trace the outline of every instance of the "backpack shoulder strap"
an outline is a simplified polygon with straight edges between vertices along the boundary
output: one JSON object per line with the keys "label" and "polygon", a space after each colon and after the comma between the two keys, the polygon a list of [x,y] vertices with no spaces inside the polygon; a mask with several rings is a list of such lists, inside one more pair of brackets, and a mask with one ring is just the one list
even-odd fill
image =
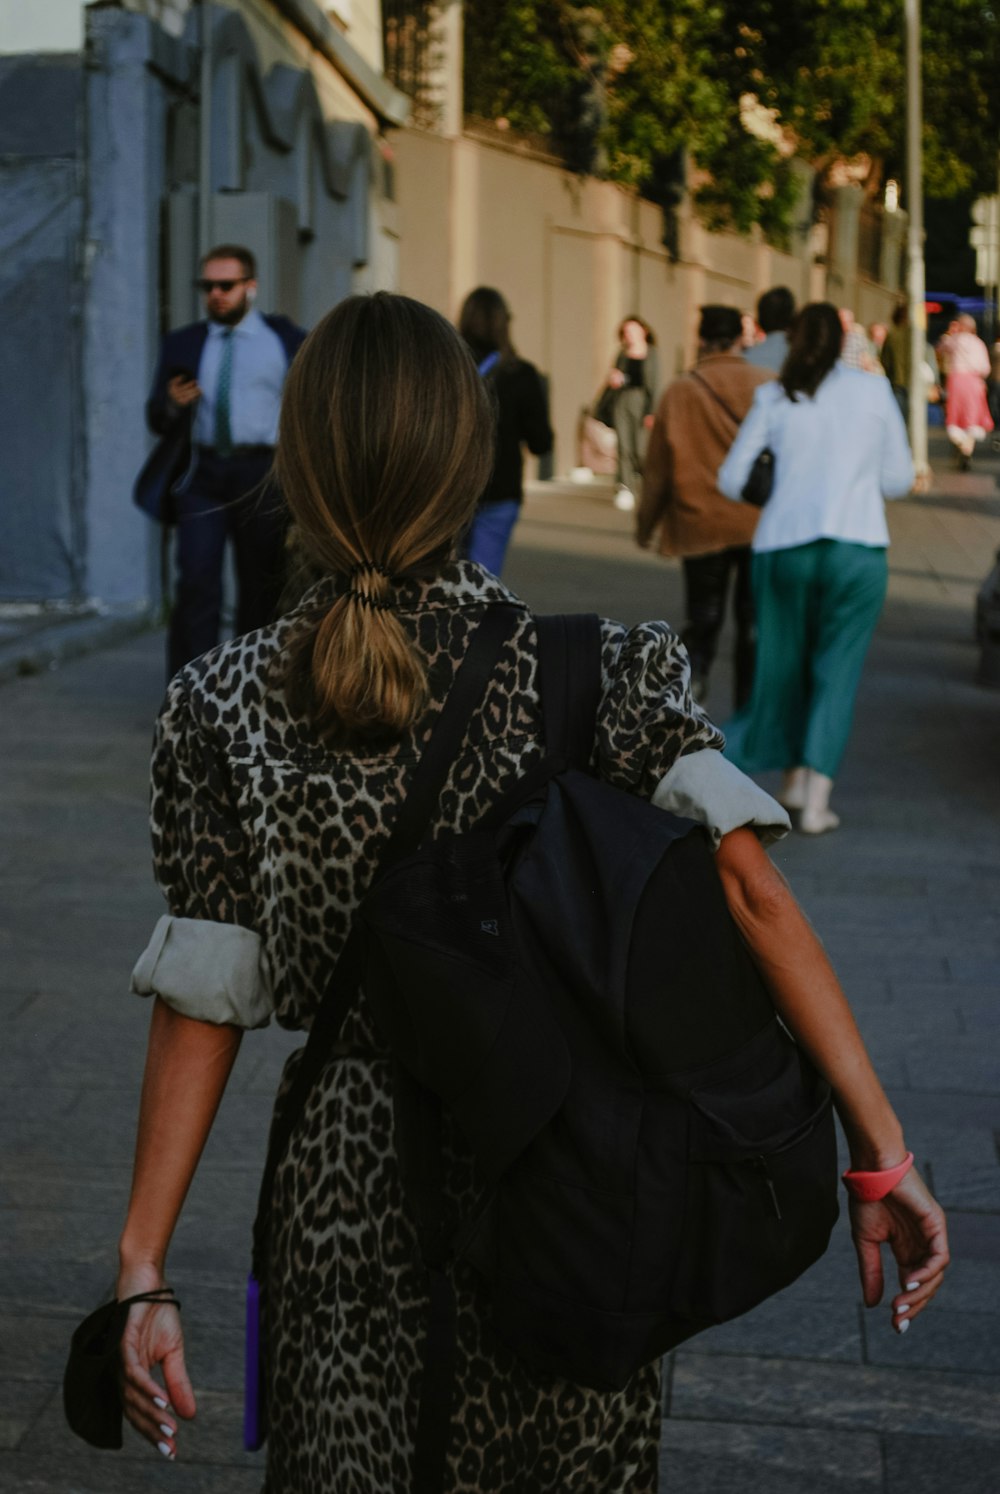
{"label": "backpack shoulder strap", "polygon": [[496,604],[486,611],[471,640],[430,738],[425,748],[379,864],[379,876],[396,861],[416,850],[431,820],[447,776],[461,747],[472,716],[482,700],[504,645],[513,635],[523,614],[517,607]]}
{"label": "backpack shoulder strap", "polygon": [[538,639],[539,689],[542,705],[546,750],[549,756],[567,760],[575,767],[587,771],[590,764],[602,687],[600,619],[594,613],[536,617]]}
{"label": "backpack shoulder strap", "polygon": [[[376,879],[394,863],[417,848],[431,820],[441,791],[472,716],[483,696],[505,642],[512,636],[523,614],[513,606],[489,607],[469,644],[446,701],[422,755],[375,874]],[[363,940],[359,925],[355,920],[329,978],[328,985],[317,1010],[291,1086],[272,1127],[254,1226],[254,1269],[258,1277],[263,1270],[266,1253],[270,1201],[276,1170],[314,1085],[352,1007],[363,973]]]}

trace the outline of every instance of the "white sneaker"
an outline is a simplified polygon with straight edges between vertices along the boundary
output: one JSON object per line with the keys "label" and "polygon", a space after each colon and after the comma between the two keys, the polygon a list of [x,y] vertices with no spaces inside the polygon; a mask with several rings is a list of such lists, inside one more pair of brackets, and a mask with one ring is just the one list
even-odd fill
{"label": "white sneaker", "polygon": [[617,487],[613,502],[617,510],[628,512],[633,511],[635,507],[635,497],[631,490],[621,484]]}

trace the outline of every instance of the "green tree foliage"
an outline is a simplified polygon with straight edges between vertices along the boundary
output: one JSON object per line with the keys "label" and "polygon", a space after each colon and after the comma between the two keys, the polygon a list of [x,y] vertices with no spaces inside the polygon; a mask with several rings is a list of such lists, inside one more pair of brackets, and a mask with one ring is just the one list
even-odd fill
{"label": "green tree foliage", "polygon": [[[610,0],[599,6],[564,0],[476,0],[466,5],[466,108],[476,116],[506,119],[513,129],[544,136],[574,169],[594,171],[654,196],[662,195],[676,151],[686,149],[698,173],[700,206],[708,221],[777,230],[786,222],[795,195],[790,150],[814,165],[823,179],[847,164],[874,193],[886,175],[903,175],[905,84],[903,0]],[[995,189],[1000,116],[1000,17],[982,0],[924,0],[924,57],[926,185],[933,195]],[[741,100],[758,100],[758,128],[748,128]],[[776,129],[760,130],[769,118]]]}

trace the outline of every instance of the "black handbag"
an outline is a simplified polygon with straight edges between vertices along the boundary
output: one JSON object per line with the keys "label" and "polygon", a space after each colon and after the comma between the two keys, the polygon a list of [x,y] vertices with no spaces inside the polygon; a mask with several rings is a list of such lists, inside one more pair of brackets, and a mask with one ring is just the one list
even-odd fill
{"label": "black handbag", "polygon": [[607,384],[596,401],[592,412],[595,419],[607,426],[613,428],[614,424],[615,408],[619,391]]}
{"label": "black handbag", "polygon": [[191,433],[192,419],[190,411],[184,411],[154,446],[136,479],[133,488],[133,502],[154,520],[167,526],[176,522],[173,499],[191,465],[192,455]]}
{"label": "black handbag", "polygon": [[162,1289],[105,1304],[87,1316],[74,1331],[63,1379],[63,1400],[66,1419],[72,1431],[94,1448],[116,1450],[121,1448],[123,1411],[119,1385],[119,1350],[130,1307],[136,1303],[147,1302],[180,1306],[171,1289]]}
{"label": "black handbag", "polygon": [[[742,500],[758,508],[764,507],[772,493],[775,475],[775,454],[771,446],[765,446],[757,455],[740,495]],[[711,396],[738,428],[742,423],[741,419],[711,385],[696,371],[692,371],[691,378],[697,381]]]}
{"label": "black handbag", "polygon": [[772,493],[775,475],[775,454],[769,446],[765,446],[755,459],[746,482],[741,492],[742,500],[761,509],[766,504]]}

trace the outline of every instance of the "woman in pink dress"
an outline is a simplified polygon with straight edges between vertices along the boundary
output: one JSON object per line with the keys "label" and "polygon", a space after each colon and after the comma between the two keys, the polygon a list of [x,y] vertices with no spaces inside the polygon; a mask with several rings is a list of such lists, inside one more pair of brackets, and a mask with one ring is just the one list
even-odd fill
{"label": "woman in pink dress", "polygon": [[994,424],[989,410],[985,380],[990,376],[991,364],[988,348],[976,332],[975,320],[970,314],[961,314],[939,345],[945,356],[948,370],[947,381],[946,416],[947,434],[959,453],[959,464],[962,471],[967,469],[977,442],[983,440]]}

